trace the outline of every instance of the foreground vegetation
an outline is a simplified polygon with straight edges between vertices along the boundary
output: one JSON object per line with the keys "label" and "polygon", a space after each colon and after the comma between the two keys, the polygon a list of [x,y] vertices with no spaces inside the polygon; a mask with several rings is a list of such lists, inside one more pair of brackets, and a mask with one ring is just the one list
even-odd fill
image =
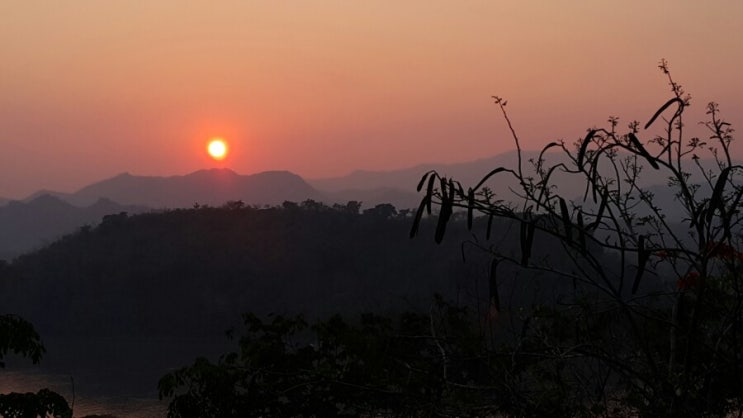
{"label": "foreground vegetation", "polygon": [[[215,363],[203,360],[161,379],[161,396],[171,399],[170,416],[356,416],[360,415],[407,416],[720,416],[740,414],[743,392],[738,383],[743,357],[743,302],[740,205],[743,189],[738,181],[742,168],[731,161],[732,128],[721,118],[716,103],[707,106],[709,138],[685,138],[683,116],[691,101],[661,62],[660,67],[670,83],[672,96],[643,126],[633,121],[620,133],[618,118],[610,117],[608,127],[591,129],[579,141],[548,143],[539,159],[522,161],[519,138],[510,123],[503,98],[494,98],[511,130],[520,155],[515,167],[496,167],[471,188],[433,172],[426,173],[417,187],[425,193],[414,219],[411,235],[420,233],[426,212],[436,219],[434,240],[440,242],[457,227],[451,222],[463,215],[474,234],[465,246],[479,249],[492,257],[486,311],[477,314],[439,301],[429,313],[387,317],[368,316],[351,325],[337,317],[310,327],[300,318],[259,319],[248,315],[238,350]],[[685,216],[681,226],[672,224],[653,194],[638,185],[645,170],[663,170]],[[503,177],[516,184],[517,202],[493,195],[486,182]],[[559,194],[558,176],[585,184],[585,194],[577,199]],[[518,249],[504,245],[493,225],[516,225]],[[531,305],[511,298],[516,282],[534,295]],[[563,161],[550,164],[548,150],[560,150]],[[553,251],[546,253],[535,246],[549,237]],[[711,167],[699,162],[703,152],[714,161]],[[663,125],[659,134],[643,133],[657,125]],[[487,220],[478,224],[478,213]]]}
{"label": "foreground vegetation", "polygon": [[[501,310],[497,290],[500,266],[511,263],[527,269],[549,271],[573,285],[573,291],[562,293],[548,306],[535,306],[521,314],[521,333],[509,350],[516,357],[529,353],[536,367],[528,376],[538,385],[514,386],[529,402],[565,412],[561,415],[720,416],[741,410],[743,391],[737,383],[743,362],[743,298],[741,204],[743,188],[739,181],[743,168],[732,161],[733,128],[721,118],[717,103],[707,105],[706,138],[687,137],[684,116],[691,99],[673,79],[664,60],[659,66],[671,87],[672,97],[643,125],[633,120],[620,132],[618,118],[610,117],[607,128],[594,128],[575,143],[555,142],[546,145],[540,158],[527,162],[519,159],[515,168],[497,167],[479,184],[466,190],[454,180],[430,172],[420,181],[419,190],[429,183],[416,219],[434,203],[440,207],[436,239],[442,241],[449,216],[455,208],[520,223],[521,250],[516,254],[485,247],[493,255],[491,301],[494,312]],[[685,217],[682,229],[671,224],[665,215],[668,210],[638,183],[648,169],[663,172]],[[568,268],[531,255],[536,230],[557,239],[571,261]],[[489,177],[507,177],[517,182],[520,200],[516,205],[500,201],[481,185]],[[559,175],[586,186],[582,198],[574,199],[561,195],[554,179]],[[505,99],[494,97],[511,131],[520,156],[519,139],[507,116]],[[548,150],[559,150],[568,163],[549,163],[544,157]],[[535,176],[525,175],[528,164],[534,167]],[[712,159],[712,165],[703,164],[702,156]],[[611,254],[614,262],[607,262],[606,254]]]}

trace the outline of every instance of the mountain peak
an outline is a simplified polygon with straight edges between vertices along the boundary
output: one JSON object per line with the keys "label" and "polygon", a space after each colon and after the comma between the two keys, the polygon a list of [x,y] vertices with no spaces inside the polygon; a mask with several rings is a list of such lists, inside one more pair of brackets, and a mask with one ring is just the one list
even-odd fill
{"label": "mountain peak", "polygon": [[164,177],[154,176],[134,176],[127,173],[87,186],[74,194],[73,199],[89,205],[101,198],[106,198],[122,204],[140,205],[158,208],[190,207],[197,203],[204,205],[221,205],[230,200],[241,200],[249,204],[279,204],[287,200],[299,201],[318,198],[320,194],[299,176],[287,171],[271,171],[248,175],[241,175],[228,168],[211,168],[194,171],[190,174]]}
{"label": "mountain peak", "polygon": [[38,195],[26,202],[27,205],[32,206],[55,206],[59,207],[64,206],[70,206],[68,202],[57,196],[50,193],[43,193]]}
{"label": "mountain peak", "polygon": [[192,176],[219,175],[239,176],[240,175],[233,170],[228,168],[212,168],[208,169],[201,169],[185,175],[184,177]]}

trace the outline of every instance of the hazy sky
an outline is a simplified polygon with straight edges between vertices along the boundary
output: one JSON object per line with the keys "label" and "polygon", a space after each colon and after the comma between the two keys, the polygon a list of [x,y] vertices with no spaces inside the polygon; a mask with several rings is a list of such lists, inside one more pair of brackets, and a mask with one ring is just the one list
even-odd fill
{"label": "hazy sky", "polygon": [[[58,1],[0,1],[0,197],[21,198],[40,188],[69,191],[122,172],[145,175],[185,174],[203,168],[227,166],[243,174],[286,168],[307,178],[343,175],[354,169],[393,169],[428,162],[455,162],[487,157],[512,148],[512,143],[490,95],[507,97],[509,112],[527,148],[536,148],[552,139],[575,139],[611,115],[645,121],[670,95],[664,76],[655,68],[660,58],[668,59],[675,78],[693,95],[690,123],[704,119],[704,104],[717,100],[728,120],[743,130],[743,1],[724,1],[354,1]],[[204,150],[209,136],[223,136],[233,151],[223,162],[210,161]]]}

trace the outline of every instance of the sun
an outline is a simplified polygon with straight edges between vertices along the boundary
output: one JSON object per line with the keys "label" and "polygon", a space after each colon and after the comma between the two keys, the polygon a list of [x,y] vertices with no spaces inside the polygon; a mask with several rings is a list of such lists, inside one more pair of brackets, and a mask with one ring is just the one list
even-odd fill
{"label": "sun", "polygon": [[226,157],[228,153],[228,149],[227,144],[224,139],[215,137],[210,139],[207,146],[207,152],[213,159],[218,160],[222,160]]}

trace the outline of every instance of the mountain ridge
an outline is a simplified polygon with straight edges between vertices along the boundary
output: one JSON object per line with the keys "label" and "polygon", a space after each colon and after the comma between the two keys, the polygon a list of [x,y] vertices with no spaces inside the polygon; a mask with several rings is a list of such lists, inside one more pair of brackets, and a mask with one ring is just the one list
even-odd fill
{"label": "mountain ridge", "polygon": [[[517,168],[517,151],[513,150],[488,157],[468,161],[451,163],[424,163],[394,170],[379,170],[359,169],[342,176],[315,178],[304,177],[287,170],[272,170],[249,174],[240,174],[229,168],[208,168],[181,175],[158,176],[136,175],[126,172],[86,185],[71,193],[42,190],[36,192],[21,200],[28,201],[43,194],[56,196],[75,205],[84,206],[91,204],[103,196],[119,203],[143,205],[153,207],[189,207],[195,204],[221,205],[229,200],[241,200],[246,204],[262,205],[281,204],[284,200],[301,201],[308,199],[319,200],[329,203],[344,203],[349,200],[356,200],[372,206],[379,203],[392,203],[400,207],[416,206],[420,198],[415,189],[420,178],[428,171],[435,170],[440,174],[459,181],[464,187],[477,184],[482,177],[496,167]],[[645,170],[640,179],[643,186],[666,185],[667,179],[653,170]],[[509,193],[510,179],[502,175],[486,185],[497,193]],[[539,158],[540,151],[522,150],[521,156],[525,172],[533,171],[530,161]],[[564,196],[580,196],[582,192],[575,181],[559,187]],[[567,162],[565,155],[558,152],[548,152],[543,155],[550,164]],[[393,202],[377,201],[381,197],[393,197]]]}
{"label": "mountain ridge", "polygon": [[49,194],[42,194],[29,201],[11,201],[0,207],[0,229],[3,233],[0,237],[0,260],[9,260],[24,253],[43,246],[85,225],[97,225],[105,215],[122,212],[137,213],[147,211],[145,207],[130,205],[122,205],[107,199],[100,199],[92,204],[81,207],[73,205],[60,197]]}
{"label": "mountain ridge", "polygon": [[155,208],[164,208],[189,207],[195,204],[220,205],[231,200],[241,200],[248,204],[268,205],[279,204],[286,200],[302,200],[319,198],[321,194],[305,182],[299,175],[286,171],[269,171],[246,175],[240,175],[230,169],[202,169],[183,175],[161,176],[149,176],[133,175],[127,172],[90,184],[67,196],[67,200],[73,203],[87,205],[101,197],[108,198],[119,203],[149,206]]}

